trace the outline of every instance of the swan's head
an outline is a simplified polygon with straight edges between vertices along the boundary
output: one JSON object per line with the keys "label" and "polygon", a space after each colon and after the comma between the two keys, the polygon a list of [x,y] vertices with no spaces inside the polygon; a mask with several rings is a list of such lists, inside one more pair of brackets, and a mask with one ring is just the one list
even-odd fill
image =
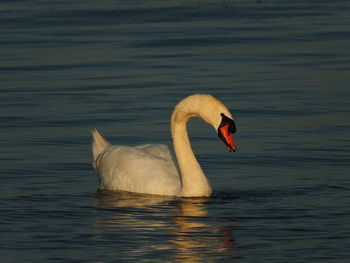
{"label": "swan's head", "polygon": [[172,116],[172,122],[182,122],[186,123],[190,117],[200,117],[206,122],[213,126],[221,140],[225,143],[229,150],[230,151],[235,151],[236,147],[235,143],[231,135],[236,131],[236,127],[232,116],[230,112],[224,104],[213,96],[205,94],[196,94],[185,98],[176,106]]}
{"label": "swan's head", "polygon": [[230,152],[235,151],[236,149],[236,145],[233,139],[232,134],[236,132],[236,126],[232,116],[230,112],[226,106],[220,101],[214,97],[210,95],[200,95],[201,104],[199,102],[198,114],[201,118],[211,125],[213,126],[221,140],[224,142]]}

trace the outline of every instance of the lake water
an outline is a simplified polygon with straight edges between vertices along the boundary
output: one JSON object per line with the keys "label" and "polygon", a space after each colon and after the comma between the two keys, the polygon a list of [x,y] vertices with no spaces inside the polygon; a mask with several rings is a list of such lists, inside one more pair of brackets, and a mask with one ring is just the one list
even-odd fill
{"label": "lake water", "polygon": [[[350,256],[350,102],[350,1],[210,0],[96,1],[2,0],[0,4],[0,179],[0,262],[314,262],[349,262]],[[189,131],[193,148],[215,192],[211,198],[181,199],[97,191],[98,179],[91,165],[90,130],[97,127],[111,143],[130,145],[149,143],[165,143],[170,145],[169,120],[173,108],[180,99],[192,93],[211,93],[224,102],[234,115],[238,130],[235,136],[238,151],[230,154],[211,127],[196,119],[190,120]]]}

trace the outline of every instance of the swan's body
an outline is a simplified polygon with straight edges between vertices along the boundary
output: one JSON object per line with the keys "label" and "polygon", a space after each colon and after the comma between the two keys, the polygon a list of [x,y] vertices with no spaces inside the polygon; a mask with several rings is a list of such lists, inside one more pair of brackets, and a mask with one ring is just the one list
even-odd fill
{"label": "swan's body", "polygon": [[150,144],[133,147],[121,146],[113,146],[106,141],[95,129],[92,133],[93,135],[93,143],[92,147],[94,160],[93,165],[97,172],[100,180],[100,189],[117,190],[150,194],[190,197],[201,196],[210,196],[212,189],[193,153],[187,133],[186,124],[191,117],[200,117],[215,128],[230,150],[235,150],[235,146],[230,133],[235,131],[235,127],[230,112],[221,102],[210,95],[203,95],[197,94],[188,97],[181,101],[174,109],[171,119],[171,129],[175,153],[177,158],[179,170],[178,171],[170,153],[169,148],[165,145],[160,145]]}

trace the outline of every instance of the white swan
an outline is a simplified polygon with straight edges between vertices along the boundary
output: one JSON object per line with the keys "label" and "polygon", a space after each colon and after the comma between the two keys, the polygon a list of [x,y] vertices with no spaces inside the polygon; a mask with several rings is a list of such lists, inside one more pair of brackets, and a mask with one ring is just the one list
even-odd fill
{"label": "white swan", "polygon": [[99,177],[100,185],[99,189],[118,190],[139,193],[174,196],[189,197],[193,197],[210,196],[212,189],[193,153],[188,136],[186,125],[188,121],[191,117],[199,117],[214,127],[219,136],[224,142],[230,151],[235,151],[236,147],[231,134],[235,132],[236,128],[231,114],[225,105],[211,95],[197,94],[187,97],[178,103],[173,112],[171,118],[171,130],[174,148],[180,172],[179,173],[172,158],[168,147],[164,145],[149,144],[134,147],[122,146],[113,146],[109,143],[99,134],[97,130],[92,130],[93,141],[92,145],[93,159],[93,166],[96,170]]}

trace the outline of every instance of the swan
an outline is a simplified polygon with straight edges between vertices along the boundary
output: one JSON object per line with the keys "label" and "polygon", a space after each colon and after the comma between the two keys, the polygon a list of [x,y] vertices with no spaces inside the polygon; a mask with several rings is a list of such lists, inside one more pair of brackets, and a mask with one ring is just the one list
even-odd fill
{"label": "swan", "polygon": [[186,197],[206,197],[211,195],[212,189],[209,183],[193,153],[187,132],[187,122],[192,117],[199,117],[214,127],[216,132],[226,145],[229,151],[236,151],[236,146],[231,134],[237,130],[231,114],[225,105],[217,99],[211,95],[203,94],[196,94],[187,97],[182,100],[176,105],[171,117],[171,132],[174,149],[178,165],[179,171],[171,156],[170,150],[167,145],[149,144],[132,147],[128,146],[111,145],[108,141],[106,141],[96,129],[92,130],[92,143],[93,165],[98,175],[100,184],[99,190],[114,190],[146,194]]}

